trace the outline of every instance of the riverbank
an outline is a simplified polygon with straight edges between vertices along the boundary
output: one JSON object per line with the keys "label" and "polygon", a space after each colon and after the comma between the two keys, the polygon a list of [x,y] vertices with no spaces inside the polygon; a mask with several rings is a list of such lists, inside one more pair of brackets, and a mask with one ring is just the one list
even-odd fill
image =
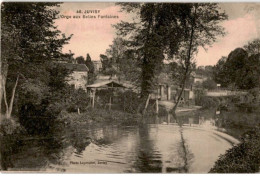
{"label": "riverbank", "polygon": [[62,122],[66,125],[71,125],[90,124],[95,124],[102,123],[118,125],[129,125],[127,126],[133,125],[137,125],[139,121],[142,117],[142,115],[138,114],[133,114],[125,112],[115,110],[95,109],[89,109],[85,112],[80,114],[76,113],[69,113],[65,111],[60,114],[57,120],[58,122]]}
{"label": "riverbank", "polygon": [[[22,140],[16,141],[16,139],[6,144],[7,147],[15,147],[12,149],[17,149],[16,146],[24,146],[32,142],[36,143],[30,148],[43,148],[42,156],[38,159],[45,159],[46,157],[45,151],[49,151],[53,154],[58,153],[51,150],[54,147],[59,150],[64,149],[65,151],[72,146],[75,147],[78,153],[85,151],[85,148],[91,144],[95,144],[97,147],[104,144],[109,146],[112,141],[113,143],[113,138],[108,139],[106,135],[109,134],[114,135],[116,129],[120,128],[127,133],[129,128],[138,128],[142,129],[147,126],[157,127],[161,127],[161,129],[169,129],[174,124],[177,130],[181,129],[177,123],[172,123],[176,121],[171,115],[168,124],[164,118],[159,116],[160,121],[154,122],[143,121],[147,118],[139,114],[132,114],[116,110],[98,109],[93,109],[91,108],[80,114],[62,111],[57,119],[53,128],[49,136],[38,136],[28,137],[24,136]],[[208,138],[207,133],[216,138],[214,139],[222,139],[226,143],[234,147],[227,153],[235,151],[234,149],[241,146],[238,140],[226,134],[227,132],[222,133],[217,128],[212,126],[207,118],[211,118],[215,114],[215,110],[191,109],[183,109],[186,111],[178,111],[176,114],[179,119],[182,119],[183,127],[189,133],[185,135],[186,137],[190,137],[192,133],[197,131],[204,132],[203,134]],[[13,161],[12,159],[17,158],[15,154],[18,153],[21,155],[29,153],[27,150],[23,152],[24,149],[19,148],[19,152],[10,151],[4,152],[7,154],[14,154],[9,158],[4,160],[6,166]],[[230,157],[226,158],[227,156],[224,151],[221,154],[219,161],[224,160],[225,169],[228,165],[228,161],[233,165],[236,158]],[[202,153],[200,147],[199,149],[193,148],[198,155],[199,153],[196,163],[204,169],[204,164],[198,163],[201,162],[200,156],[206,157],[207,154]],[[197,123],[199,116],[205,116],[205,123],[201,125]],[[244,149],[243,152],[250,153],[247,149],[251,150],[256,148],[257,144],[252,144],[250,141],[250,148]],[[18,159],[16,168],[19,169],[19,165],[23,166],[24,164],[23,159]],[[198,142],[191,139],[191,144],[187,146],[197,146]],[[191,126],[187,123],[189,118],[193,118],[194,122]],[[217,168],[216,172],[220,172],[221,165],[220,161],[215,168]],[[149,120],[153,119],[154,114],[152,112],[148,112]],[[53,155],[47,155],[47,161],[53,161]],[[35,163],[33,156],[28,163],[28,166]],[[117,133],[117,138],[120,139],[122,133]],[[251,163],[245,160],[240,162],[241,164],[246,163]],[[169,134],[168,135],[171,140],[173,135]],[[210,142],[207,143],[206,146],[211,146]],[[42,143],[46,144],[46,147],[42,147]],[[252,151],[256,155],[258,148],[256,151]],[[218,156],[214,156],[215,162]],[[102,133],[103,138],[99,138]],[[54,158],[55,161],[60,159]],[[107,125],[110,127],[108,131]],[[156,132],[153,136],[157,136]],[[43,166],[40,162],[39,166]],[[212,160],[212,167],[214,161]],[[254,139],[255,142],[258,139]],[[213,150],[216,147],[212,147]],[[199,170],[194,168],[193,170]]]}

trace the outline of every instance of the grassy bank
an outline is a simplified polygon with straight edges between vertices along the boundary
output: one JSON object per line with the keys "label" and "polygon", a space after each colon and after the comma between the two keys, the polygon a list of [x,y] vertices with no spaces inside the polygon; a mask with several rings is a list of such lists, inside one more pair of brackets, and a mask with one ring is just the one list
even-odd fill
{"label": "grassy bank", "polygon": [[142,116],[139,114],[133,114],[115,110],[95,109],[89,109],[85,112],[80,114],[76,113],[69,113],[65,111],[60,114],[58,118],[58,121],[62,122],[66,125],[75,125],[86,124],[103,123],[119,125],[127,125],[125,126],[137,125],[139,120]]}

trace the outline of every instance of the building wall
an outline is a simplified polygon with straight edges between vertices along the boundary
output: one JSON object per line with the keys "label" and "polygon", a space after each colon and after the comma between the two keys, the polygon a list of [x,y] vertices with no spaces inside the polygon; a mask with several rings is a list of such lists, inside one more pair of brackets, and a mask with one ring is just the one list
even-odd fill
{"label": "building wall", "polygon": [[88,76],[88,72],[83,72],[73,71],[75,72],[71,73],[68,79],[68,84],[76,86],[75,87],[75,89],[77,89],[81,88],[85,90],[86,90],[87,80]]}

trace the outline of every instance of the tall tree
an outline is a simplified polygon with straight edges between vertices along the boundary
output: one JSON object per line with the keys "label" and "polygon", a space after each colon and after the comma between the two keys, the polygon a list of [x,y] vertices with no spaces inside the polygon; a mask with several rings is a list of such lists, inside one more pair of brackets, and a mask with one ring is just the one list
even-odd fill
{"label": "tall tree", "polygon": [[248,42],[248,44],[243,47],[247,52],[249,55],[260,54],[260,39],[258,38],[259,39],[255,39],[252,41]]}
{"label": "tall tree", "polygon": [[227,57],[222,56],[219,60],[215,66],[214,64],[213,71],[213,77],[215,81],[217,84],[221,84],[221,87],[227,87],[229,85],[230,81],[231,80],[227,77],[229,70],[228,72],[228,68],[225,65],[227,58]]}
{"label": "tall tree", "polygon": [[[140,74],[141,86],[141,96],[146,97],[154,88],[156,84],[155,80],[155,76],[158,75],[162,67],[163,62],[164,58],[166,40],[170,35],[167,35],[169,30],[164,30],[169,24],[169,20],[166,18],[171,16],[165,12],[170,5],[165,3],[119,3],[124,11],[131,13],[135,13],[135,17],[137,17],[137,21],[129,22],[122,22],[116,26],[118,31],[118,35],[126,39],[126,46],[131,50],[136,52],[134,56],[140,60],[141,76]],[[174,33],[172,29],[170,34]],[[174,45],[174,42],[170,43]]]}
{"label": "tall tree", "polygon": [[89,70],[88,79],[88,84],[90,84],[94,83],[94,81],[96,77],[94,63],[93,63],[89,54],[87,54],[85,63]]}
{"label": "tall tree", "polygon": [[227,15],[223,12],[220,12],[220,9],[216,3],[193,3],[189,5],[189,10],[185,10],[185,18],[183,19],[185,22],[183,28],[183,34],[184,38],[180,44],[180,48],[178,53],[176,56],[180,63],[183,69],[183,72],[181,84],[181,90],[179,94],[175,105],[173,111],[175,112],[185,87],[186,80],[188,79],[191,72],[192,67],[194,64],[194,57],[197,52],[199,47],[205,47],[212,44],[216,39],[216,37],[220,35],[224,36],[224,29],[218,24],[227,19]]}
{"label": "tall tree", "polygon": [[115,73],[118,74],[118,79],[121,80],[121,79],[131,81],[136,83],[139,81],[140,71],[139,67],[140,68],[138,60],[135,57],[135,51],[127,48],[127,41],[119,37],[118,37],[113,40],[113,41],[112,45],[110,45],[106,52],[106,56],[108,56],[110,62],[110,66],[108,67],[113,68],[110,70],[116,70]]}
{"label": "tall tree", "polygon": [[223,28],[218,24],[227,18],[226,14],[221,11],[216,3],[184,3],[186,4],[170,3],[120,3],[124,11],[131,13],[135,13],[139,17],[138,22],[122,22],[116,26],[120,35],[129,39],[129,46],[135,49],[138,57],[141,61],[141,68],[142,72],[141,77],[141,88],[143,96],[149,94],[153,87],[154,81],[154,76],[160,72],[164,59],[166,59],[165,54],[169,54],[167,58],[177,61],[182,69],[181,80],[180,84],[182,88],[177,100],[174,111],[177,107],[180,99],[190,73],[194,65],[193,59],[199,47],[205,47],[213,43],[218,35],[224,35]]}
{"label": "tall tree", "polygon": [[[4,102],[7,103],[9,97],[9,105],[5,103],[6,117],[10,118],[12,111],[16,89],[22,84],[33,79],[37,79],[38,81],[46,84],[49,78],[45,76],[46,72],[45,64],[51,61],[56,60],[62,57],[61,49],[63,45],[67,43],[71,36],[67,37],[58,30],[56,26],[54,26],[54,20],[57,19],[58,12],[53,8],[58,6],[58,3],[41,3],[43,2],[33,3],[5,2],[1,4],[1,39],[1,52],[1,95],[4,93]],[[3,98],[1,97],[1,102]]]}
{"label": "tall tree", "polygon": [[80,57],[76,57],[76,62],[79,64],[85,64],[85,61],[83,56],[78,56]]}
{"label": "tall tree", "polygon": [[112,60],[114,59],[110,56],[106,56],[108,55],[101,54],[100,57],[102,65],[102,73],[105,75],[109,75],[111,80],[113,76],[118,74],[118,72],[115,61]]}
{"label": "tall tree", "polygon": [[110,67],[110,62],[108,56],[103,54],[100,54],[100,60],[102,64],[102,72],[106,70],[106,69]]}
{"label": "tall tree", "polygon": [[249,57],[247,51],[241,48],[238,48],[231,52],[230,53],[226,59],[224,58],[220,60],[219,61],[214,68],[214,78],[216,82],[221,84],[224,87],[228,87],[231,89],[246,89],[246,90],[254,88],[259,86],[260,85],[259,81],[260,69],[260,54],[253,54]]}

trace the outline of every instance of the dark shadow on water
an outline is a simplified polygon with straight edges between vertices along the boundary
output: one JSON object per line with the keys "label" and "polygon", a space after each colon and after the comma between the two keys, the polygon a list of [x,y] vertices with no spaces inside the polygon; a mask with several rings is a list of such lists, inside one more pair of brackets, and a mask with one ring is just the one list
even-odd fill
{"label": "dark shadow on water", "polygon": [[[187,117],[183,118],[170,113],[165,116],[158,116],[154,115],[141,120],[139,125],[134,127],[126,127],[102,125],[97,127],[79,124],[74,127],[67,128],[62,126],[54,130],[43,136],[32,136],[14,137],[10,136],[2,137],[1,142],[1,160],[2,170],[22,170],[33,171],[41,169],[49,169],[49,165],[61,165],[65,170],[66,166],[62,164],[67,155],[82,157],[84,152],[88,147],[91,148],[90,144],[95,144],[95,147],[102,147],[101,149],[105,151],[107,147],[116,147],[115,151],[119,151],[111,155],[111,156],[115,155],[119,152],[123,154],[128,150],[127,146],[122,148],[118,146],[122,143],[123,146],[131,141],[128,137],[133,138],[132,143],[134,144],[128,155],[132,158],[131,164],[128,164],[131,170],[126,170],[125,172],[159,173],[161,173],[163,169],[162,154],[157,148],[156,140],[153,136],[154,130],[158,131],[156,124],[166,124],[178,123],[181,127],[182,124],[187,122]],[[185,167],[166,167],[166,172],[185,172]],[[125,141],[129,141],[126,144]],[[72,149],[72,152],[68,151]]]}
{"label": "dark shadow on water", "polygon": [[156,152],[155,145],[151,137],[150,139],[149,130],[149,126],[146,124],[142,124],[140,125],[139,126],[138,132],[139,136],[139,146],[137,146],[136,150],[137,158],[135,162],[132,167],[137,171],[135,172],[148,173],[161,173],[162,171],[162,167],[161,154],[158,152]]}

